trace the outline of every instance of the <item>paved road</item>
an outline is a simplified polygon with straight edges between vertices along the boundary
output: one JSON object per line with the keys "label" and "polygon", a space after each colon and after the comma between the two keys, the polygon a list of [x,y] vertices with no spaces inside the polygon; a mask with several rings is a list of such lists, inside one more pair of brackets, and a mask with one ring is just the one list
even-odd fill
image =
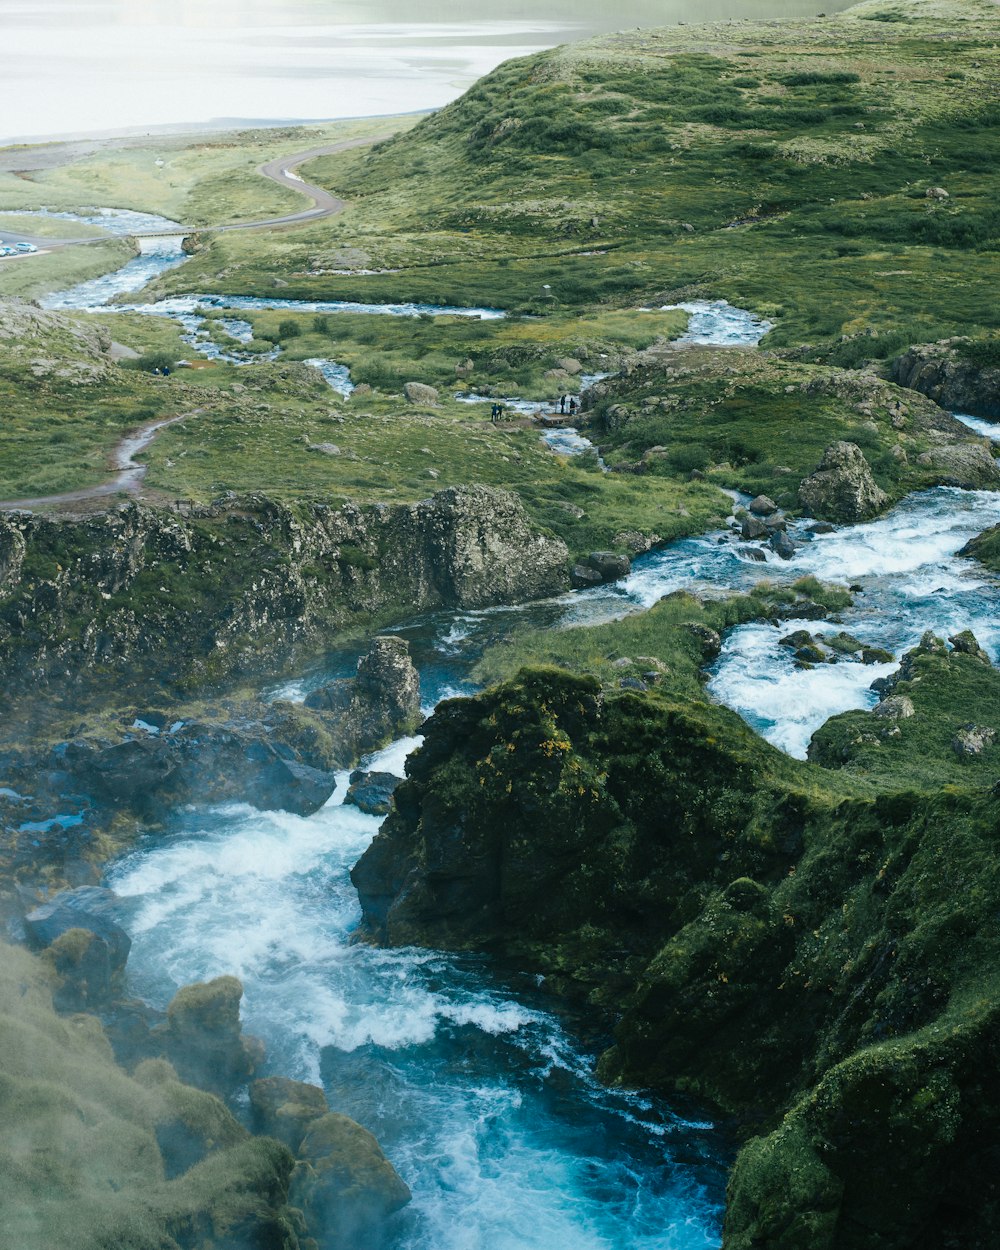
{"label": "paved road", "polygon": [[281,185],[303,194],[313,200],[314,207],[292,214],[250,222],[229,224],[207,229],[224,231],[270,227],[315,220],[339,214],[346,206],[346,202],[323,188],[308,183],[292,172],[300,165],[312,159],[374,144],[390,137],[391,132],[383,135],[354,139],[318,147],[287,157],[276,158],[257,167],[256,172]]}
{"label": "paved road", "polygon": [[[387,134],[353,139],[316,147],[293,155],[275,158],[257,167],[256,172],[280,185],[301,193],[313,202],[313,206],[295,213],[251,221],[210,226],[185,226],[167,231],[136,232],[135,237],[152,237],[203,232],[216,232],[270,228],[318,220],[338,214],[346,207],[346,202],[323,188],[307,182],[292,172],[300,165],[312,159],[374,144],[390,137],[393,132]],[[5,232],[1,236],[11,242],[26,241],[48,250],[97,242],[101,240],[93,237],[82,239],[72,238],[58,239]]]}

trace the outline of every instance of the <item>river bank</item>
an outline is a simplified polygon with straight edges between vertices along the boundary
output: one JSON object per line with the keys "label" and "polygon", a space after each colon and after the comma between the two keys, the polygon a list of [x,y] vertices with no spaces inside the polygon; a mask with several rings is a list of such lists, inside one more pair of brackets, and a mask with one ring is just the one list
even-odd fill
{"label": "river bank", "polygon": [[[997,1223],[995,752],[1000,741],[996,551],[1000,496],[991,427],[950,415],[900,381],[979,405],[993,383],[987,111],[994,15],[974,0],[975,34],[938,0],[897,15],[885,2],[805,25],[632,34],[507,66],[464,99],[374,152],[325,156],[303,171],[315,185],[356,197],[350,216],[266,235],[255,254],[227,235],[157,243],[93,286],[56,290],[52,309],[0,308],[8,439],[31,433],[30,473],[79,473],[92,484],[123,433],[193,409],[144,449],[146,501],[85,517],[0,516],[0,662],[12,693],[0,763],[5,913],[45,949],[0,980],[18,1129],[4,1147],[26,1245],[62,1250],[111,1234],[122,1249],[322,1249],[659,1250],[888,1250],[993,1244]],[[587,403],[575,437],[554,448],[533,428],[493,426],[477,403],[530,407],[582,391]],[[67,884],[91,912],[56,897],[64,932],[49,943],[36,907]],[[369,700],[379,656],[399,679],[394,719]],[[345,1191],[382,1178],[358,1222],[344,1216]],[[542,201],[513,197],[545,163]],[[608,193],[592,203],[575,180],[583,175]],[[79,185],[110,177],[104,153]],[[43,1055],[44,1092],[22,1057]]]}

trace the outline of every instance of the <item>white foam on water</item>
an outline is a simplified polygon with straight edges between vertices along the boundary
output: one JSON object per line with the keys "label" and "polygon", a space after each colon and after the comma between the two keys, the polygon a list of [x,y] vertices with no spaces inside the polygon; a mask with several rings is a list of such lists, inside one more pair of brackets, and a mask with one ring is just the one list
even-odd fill
{"label": "white foam on water", "polygon": [[773,327],[772,323],[747,310],[736,308],[724,300],[707,301],[699,300],[663,306],[662,311],[681,310],[687,312],[690,318],[687,330],[675,342],[696,345],[727,346],[755,346]]}
{"label": "white foam on water", "polygon": [[[672,1163],[664,1133],[699,1134],[652,1100],[601,1088],[557,1020],[488,978],[483,967],[424,950],[386,950],[351,941],[360,909],[348,873],[378,829],[379,821],[343,804],[345,773],[330,804],[309,818],[234,804],[186,811],[179,832],[126,856],[109,875],[134,942],[129,965],[132,990],[163,1006],[180,984],[234,972],[244,983],[243,1014],[247,1031],[264,1038],[273,1072],[328,1085],[333,1105],[374,1130],[415,1196],[400,1220],[395,1250],[446,1250],[463,1247],[545,1250],[566,1246],[621,1250],[707,1250],[718,1245],[723,1173],[706,1148],[700,1169]],[[365,766],[400,772],[407,753],[421,741],[413,736],[369,756]]]}
{"label": "white foam on water", "polygon": [[988,420],[965,414],[955,412],[950,414],[969,429],[988,438],[993,442],[1000,442],[1000,422]]}
{"label": "white foam on water", "polygon": [[779,646],[779,639],[796,629],[805,629],[814,634],[836,632],[844,626],[814,621],[786,621],[777,628],[769,624],[748,625],[732,631],[724,640],[722,653],[709,687],[712,694],[737,712],[774,745],[796,757],[804,758],[812,734],[831,714],[856,708],[874,706],[878,696],[870,690],[872,680],[890,674],[896,663],[869,665],[845,657],[834,664],[822,664],[811,670],[796,669],[791,648]]}
{"label": "white foam on water", "polygon": [[768,566],[768,573],[789,580],[807,573],[833,583],[861,585],[862,591],[838,622],[786,621],[778,630],[766,625],[746,625],[729,632],[708,687],[714,696],[736,710],[770,742],[793,755],[804,758],[811,735],[833,714],[875,705],[871,681],[892,671],[896,664],[867,666],[849,658],[807,670],[797,669],[789,649],[778,646],[778,639],[798,627],[817,634],[844,629],[867,645],[888,650],[898,659],[928,631],[945,638],[969,628],[994,658],[1000,658],[1000,584],[992,573],[957,554],[971,537],[1000,521],[1000,493],[939,488],[909,498],[877,521],[814,537],[784,566]]}
{"label": "white foam on water", "polygon": [[356,388],[351,380],[349,367],[327,359],[317,358],[308,358],[302,362],[317,369],[331,388],[336,392],[346,398],[350,396]]}
{"label": "white foam on water", "polygon": [[385,748],[366,757],[361,766],[370,771],[379,771],[388,772],[400,777],[405,776],[405,762],[410,753],[422,745],[423,737],[418,734],[397,740]]}
{"label": "white foam on water", "polygon": [[[42,296],[39,301],[43,308],[58,310],[70,310],[90,312],[109,311],[109,304],[119,296],[139,291],[159,275],[184,263],[188,258],[181,248],[182,236],[170,236],[139,239],[140,254],[117,270],[86,281],[66,290]],[[110,311],[125,311],[130,309],[115,305]]]}

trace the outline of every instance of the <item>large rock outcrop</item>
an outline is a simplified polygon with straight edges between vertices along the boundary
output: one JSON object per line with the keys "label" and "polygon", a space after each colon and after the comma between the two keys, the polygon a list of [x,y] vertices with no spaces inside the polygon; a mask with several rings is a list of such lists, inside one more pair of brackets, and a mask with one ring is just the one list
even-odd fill
{"label": "large rock outcrop", "polygon": [[1000,1004],[993,984],[1000,891],[992,852],[999,800],[989,789],[989,753],[961,762],[950,748],[950,731],[927,733],[929,702],[945,730],[951,714],[941,702],[989,684],[989,706],[998,706],[1000,683],[970,651],[947,652],[942,643],[915,659],[914,718],[889,722],[854,713],[889,733],[878,751],[938,752],[951,778],[968,769],[984,782],[963,793],[887,791],[872,798],[872,788],[777,755],[726,710],[634,693],[601,696],[596,682],[554,670],[529,670],[477,699],[446,702],[425,725],[425,745],[410,759],[390,817],[353,872],[370,932],[384,942],[493,951],[545,976],[546,987],[581,995],[616,1023],[614,1045],[599,1062],[604,1078],[709,1099],[737,1113],[745,1137],[729,1187],[725,1245],[795,1250],[995,1244],[1000,1232],[1000,1196],[995,1169],[1000,1117],[997,1041]]}
{"label": "large rock outcrop", "polygon": [[888,497],[876,483],[864,454],[856,444],[839,440],[827,448],[815,472],[801,482],[798,494],[800,504],[805,512],[819,520],[847,523],[852,523],[867,520],[877,515],[888,504]]}
{"label": "large rock outcrop", "polygon": [[178,512],[131,504],[91,519],[52,519],[24,513],[0,513],[0,680],[8,694],[39,687],[128,680],[136,689],[167,686],[191,690],[234,677],[265,675],[321,651],[331,634],[351,624],[439,607],[477,608],[532,599],[568,589],[567,551],[563,542],[534,530],[517,495],[503,489],[472,486],[450,488],[416,504],[329,507],[319,504],[294,509],[261,496],[225,498],[210,506]]}
{"label": "large rock outcrop", "polygon": [[963,354],[962,348],[972,341],[966,338],[953,338],[930,344],[914,346],[893,361],[891,367],[891,378],[900,385],[919,391],[946,409],[987,418],[1000,419],[1000,368],[980,366]]}
{"label": "large rock outcrop", "polygon": [[305,697],[305,706],[339,720],[355,749],[355,756],[378,747],[395,738],[415,732],[421,718],[419,677],[411,659],[407,642],[399,637],[384,635],[375,638],[366,653],[359,659],[356,678],[338,680],[322,686]]}
{"label": "large rock outcrop", "polygon": [[1000,483],[1000,468],[990,448],[984,443],[951,443],[935,446],[920,454],[916,460],[917,465],[931,469],[942,484],[968,489],[996,489]]}

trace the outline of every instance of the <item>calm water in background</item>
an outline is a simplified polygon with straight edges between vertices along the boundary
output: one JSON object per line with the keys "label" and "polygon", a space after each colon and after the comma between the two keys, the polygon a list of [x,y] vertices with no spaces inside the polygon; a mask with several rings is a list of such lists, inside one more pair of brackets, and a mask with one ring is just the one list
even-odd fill
{"label": "calm water in background", "polygon": [[115,0],[0,0],[0,143],[50,136],[81,136],[183,124],[321,119],[406,112],[442,106],[504,59],[611,30],[713,20],[804,17],[848,7],[845,0],[671,0],[624,0],[615,6],[600,0],[371,0]]}

